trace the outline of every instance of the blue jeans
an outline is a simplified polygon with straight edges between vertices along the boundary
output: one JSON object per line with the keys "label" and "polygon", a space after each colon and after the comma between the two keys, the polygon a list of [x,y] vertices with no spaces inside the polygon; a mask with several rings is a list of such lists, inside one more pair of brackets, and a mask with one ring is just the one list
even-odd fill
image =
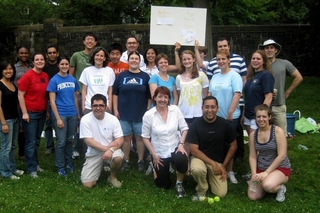
{"label": "blue jeans", "polygon": [[38,171],[37,170],[38,162],[38,156],[37,154],[40,143],[41,138],[41,134],[43,129],[46,118],[46,113],[45,111],[43,112],[28,112],[29,116],[29,122],[27,122],[23,120],[22,122],[26,141],[25,144],[25,158],[27,170],[29,173]]}
{"label": "blue jeans", "polygon": [[[45,125],[46,123],[45,128],[45,133],[46,145],[46,149],[49,150],[54,150],[53,133],[52,127],[53,127],[51,119],[49,118],[50,119],[46,120]],[[51,101],[48,101],[49,111],[51,111],[50,102]],[[51,113],[50,116],[51,118]]]}
{"label": "blue jeans", "polygon": [[52,123],[54,127],[56,134],[56,139],[55,160],[55,164],[58,170],[61,169],[65,168],[65,166],[72,164],[72,143],[73,137],[76,131],[78,119],[77,116],[60,116],[60,117],[64,124],[64,128],[61,129],[57,127],[57,121],[55,117],[56,116],[52,116]]}
{"label": "blue jeans", "polygon": [[16,142],[18,138],[19,128],[19,119],[17,118],[15,119],[10,119],[6,120],[9,130],[10,131],[6,134],[2,132],[2,126],[0,126],[0,135],[2,144],[1,145],[0,166],[1,175],[4,177],[11,177],[16,170],[15,159],[15,150]]}
{"label": "blue jeans", "polygon": [[[75,151],[82,152],[83,150],[83,139],[80,139],[79,137],[79,133],[76,131],[74,135],[74,140],[73,151]],[[82,117],[83,116],[82,111],[82,102],[81,93],[79,93],[78,95],[77,93],[78,100],[78,104],[80,113],[80,117]]]}

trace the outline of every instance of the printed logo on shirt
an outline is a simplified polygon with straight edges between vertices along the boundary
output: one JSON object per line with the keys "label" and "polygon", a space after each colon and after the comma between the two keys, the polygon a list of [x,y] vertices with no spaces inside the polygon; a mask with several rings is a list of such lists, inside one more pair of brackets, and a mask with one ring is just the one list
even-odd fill
{"label": "printed logo on shirt", "polygon": [[46,83],[46,79],[44,78],[40,78],[40,83]]}
{"label": "printed logo on shirt", "polygon": [[139,78],[135,78],[127,77],[129,78],[124,78],[124,84],[135,84],[142,85],[143,83],[143,79]]}
{"label": "printed logo on shirt", "polygon": [[75,88],[75,83],[71,82],[65,82],[57,85],[57,90],[61,90],[67,88]]}

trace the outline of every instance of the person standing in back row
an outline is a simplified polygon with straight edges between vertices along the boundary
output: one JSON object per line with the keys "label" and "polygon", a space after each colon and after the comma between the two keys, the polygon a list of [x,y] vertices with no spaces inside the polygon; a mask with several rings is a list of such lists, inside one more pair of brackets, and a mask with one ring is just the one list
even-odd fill
{"label": "person standing in back row", "polygon": [[[58,49],[55,45],[51,45],[47,47],[46,52],[47,61],[43,70],[48,76],[50,81],[53,76],[59,72],[58,62],[59,54]],[[50,118],[46,120],[45,130],[46,148],[45,154],[48,155],[54,152],[55,146],[54,147],[53,135],[53,131],[52,129],[53,127],[52,123],[51,118]],[[50,107],[50,102],[48,99],[48,107]]]}
{"label": "person standing in back row", "polygon": [[[127,63],[128,63],[128,55],[132,52],[138,51],[139,43],[138,39],[133,35],[129,35],[126,42],[126,48],[127,50],[123,52],[121,57],[120,60],[121,61]],[[141,68],[145,66],[144,57],[139,52],[140,58],[140,62],[139,67]]]}
{"label": "person standing in back row", "polygon": [[[85,49],[81,51],[77,52],[75,52],[72,56],[70,60],[70,67],[69,74],[75,77],[78,82],[80,89],[79,91],[82,91],[82,85],[80,81],[79,83],[79,79],[81,75],[83,70],[87,67],[91,66],[91,63],[89,62],[90,54],[96,45],[97,43],[97,38],[92,32],[88,32],[84,35],[83,39],[83,43],[85,47]],[[79,140],[79,133],[76,133],[74,137],[73,155],[71,157],[76,158],[80,156],[79,151],[80,153],[83,149],[83,140]],[[79,112],[82,113],[83,109],[80,107],[82,106],[81,93],[79,92],[78,96]]]}
{"label": "person standing in back row", "polygon": [[[277,91],[274,98],[271,103],[274,116],[273,118],[276,125],[282,128],[286,134],[287,128],[286,111],[286,107],[285,102],[286,100],[296,87],[301,83],[303,79],[300,73],[297,68],[292,65],[292,63],[287,60],[279,59],[275,57],[280,53],[282,48],[280,44],[276,43],[274,40],[270,39],[264,42],[263,44],[259,44],[259,49],[264,49],[271,66],[274,76],[275,84],[274,82],[274,87]],[[286,73],[288,72],[293,79],[293,80],[290,86],[285,90]]]}

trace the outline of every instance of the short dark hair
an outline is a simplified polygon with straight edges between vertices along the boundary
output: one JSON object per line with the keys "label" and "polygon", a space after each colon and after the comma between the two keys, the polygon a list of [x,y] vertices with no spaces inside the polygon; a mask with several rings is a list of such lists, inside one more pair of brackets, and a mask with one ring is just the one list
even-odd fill
{"label": "short dark hair", "polygon": [[150,49],[154,50],[156,57],[158,54],[158,52],[156,48],[152,47],[148,47],[145,51],[143,55],[145,64],[148,65],[149,61],[148,63],[147,57],[147,53]]}
{"label": "short dark hair", "polygon": [[216,97],[212,96],[208,96],[204,98],[203,99],[202,106],[204,106],[204,102],[208,100],[215,100],[216,102],[217,107],[218,105],[218,101]]}
{"label": "short dark hair", "polygon": [[121,54],[123,51],[123,49],[121,44],[119,43],[113,43],[109,45],[108,50],[107,50],[110,55],[111,51],[115,50],[119,50]]}
{"label": "short dark hair", "polygon": [[158,66],[158,64],[159,60],[163,58],[164,59],[168,61],[169,64],[169,58],[166,54],[162,53],[161,53],[157,54],[157,55],[155,59],[155,65]]}
{"label": "short dark hair", "polygon": [[43,53],[41,52],[37,52],[35,53],[34,53],[32,57],[32,61],[34,62],[35,56],[38,55],[42,55],[44,58],[45,60],[45,57]]}
{"label": "short dark hair", "polygon": [[51,44],[49,45],[48,45],[46,49],[46,53],[48,53],[48,49],[51,48],[55,48],[58,53],[59,51],[57,46],[56,45],[52,44]]}
{"label": "short dark hair", "polygon": [[18,53],[21,48],[24,48],[28,50],[28,53],[30,53],[30,51],[29,47],[28,47],[25,45],[21,45],[17,47],[16,52]]}
{"label": "short dark hair", "polygon": [[89,60],[92,65],[95,65],[94,58],[97,53],[101,51],[103,51],[105,55],[106,59],[103,63],[103,67],[105,67],[107,64],[108,58],[108,54],[107,52],[103,47],[99,46],[97,47],[95,47],[91,53],[90,55],[90,59]]}
{"label": "short dark hair", "polygon": [[5,60],[7,61],[2,61],[0,65],[0,79],[4,78],[3,77],[3,70],[7,68],[10,64],[13,70],[13,74],[10,79],[11,82],[15,80],[16,74],[16,70],[14,64],[10,61],[9,61]]}
{"label": "short dark hair", "polygon": [[129,35],[126,40],[126,42],[127,42],[129,38],[134,38],[137,42],[138,43],[139,43],[138,38],[137,40],[136,36],[132,35]]}
{"label": "short dark hair", "polygon": [[69,62],[70,62],[70,58],[68,56],[64,55],[63,55],[59,57],[57,61],[58,65],[61,61],[61,60],[65,59],[66,60]]}
{"label": "short dark hair", "polygon": [[87,37],[89,36],[94,38],[95,40],[96,41],[97,41],[97,37],[94,33],[90,32],[86,32],[84,36],[83,37],[83,42],[86,38]]}
{"label": "short dark hair", "polygon": [[138,56],[141,61],[140,54],[138,51],[133,51],[129,53],[128,56],[128,61],[130,57],[130,56],[136,54],[134,55],[138,55]]}
{"label": "short dark hair", "polygon": [[272,109],[267,105],[265,104],[259,104],[261,105],[257,105],[255,108],[255,116],[258,110],[259,111],[266,111],[268,114],[268,116],[271,116],[271,120],[269,120],[269,124],[272,125],[270,124],[274,124],[273,115]]}
{"label": "short dark hair", "polygon": [[153,98],[153,102],[155,106],[156,104],[155,100],[154,100],[156,96],[160,93],[161,94],[166,95],[170,98],[169,99],[168,105],[170,105],[171,95],[170,96],[170,91],[167,87],[163,86],[161,86],[157,88],[154,93]]}
{"label": "short dark hair", "polygon": [[220,42],[226,40],[229,46],[229,42],[227,38],[225,37],[220,37],[217,42]]}
{"label": "short dark hair", "polygon": [[92,96],[91,101],[91,105],[93,105],[93,102],[96,101],[102,100],[105,105],[107,102],[107,100],[105,96],[101,94],[96,94]]}

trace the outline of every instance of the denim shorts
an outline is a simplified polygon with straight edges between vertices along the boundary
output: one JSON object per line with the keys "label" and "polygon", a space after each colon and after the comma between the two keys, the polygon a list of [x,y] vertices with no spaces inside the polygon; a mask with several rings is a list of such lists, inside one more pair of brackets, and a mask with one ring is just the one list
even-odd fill
{"label": "denim shorts", "polygon": [[120,123],[123,133],[124,136],[128,136],[133,134],[136,135],[141,136],[142,134],[142,122],[138,122],[126,121],[120,120]]}

